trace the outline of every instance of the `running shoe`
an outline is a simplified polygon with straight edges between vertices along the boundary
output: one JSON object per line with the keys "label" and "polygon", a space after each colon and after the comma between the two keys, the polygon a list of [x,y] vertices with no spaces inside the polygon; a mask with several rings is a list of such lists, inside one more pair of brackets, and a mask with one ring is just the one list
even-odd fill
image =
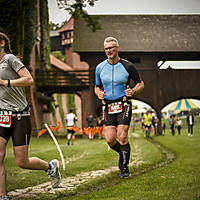
{"label": "running shoe", "polygon": [[52,189],[53,188],[59,187],[57,186],[60,184],[61,180],[61,176],[59,170],[59,161],[55,159],[51,161],[50,160],[51,169],[48,170],[47,173],[49,177],[51,180]]}
{"label": "running shoe", "polygon": [[120,170],[122,171],[121,172],[119,176],[121,178],[128,178],[130,174],[128,167]]}
{"label": "running shoe", "polygon": [[5,196],[0,196],[0,200],[9,200],[8,196],[7,195]]}

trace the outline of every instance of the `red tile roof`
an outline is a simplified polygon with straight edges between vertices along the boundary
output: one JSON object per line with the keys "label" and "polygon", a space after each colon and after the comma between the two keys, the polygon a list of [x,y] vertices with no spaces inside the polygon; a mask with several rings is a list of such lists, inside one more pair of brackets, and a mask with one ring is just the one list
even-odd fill
{"label": "red tile roof", "polygon": [[72,30],[74,29],[74,19],[75,18],[71,17],[70,18],[61,29],[58,30],[59,34],[61,32]]}

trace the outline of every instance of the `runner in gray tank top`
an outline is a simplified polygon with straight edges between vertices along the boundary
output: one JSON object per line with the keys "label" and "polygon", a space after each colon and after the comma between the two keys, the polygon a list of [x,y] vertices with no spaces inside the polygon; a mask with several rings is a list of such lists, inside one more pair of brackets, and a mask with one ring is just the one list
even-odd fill
{"label": "runner in gray tank top", "polygon": [[0,199],[10,199],[7,195],[6,188],[6,172],[4,164],[4,160],[6,153],[6,144],[11,136],[13,141],[13,146],[16,163],[19,167],[26,169],[38,170],[42,170],[46,171],[50,178],[52,183],[52,187],[56,187],[59,185],[61,177],[59,171],[59,162],[55,159],[49,162],[49,163],[36,157],[32,158],[28,158],[28,148],[31,135],[31,123],[30,118],[29,107],[27,103],[25,91],[25,87],[32,85],[34,81],[31,75],[22,62],[14,55],[12,53],[10,49],[10,42],[8,37],[4,34],[0,32]]}

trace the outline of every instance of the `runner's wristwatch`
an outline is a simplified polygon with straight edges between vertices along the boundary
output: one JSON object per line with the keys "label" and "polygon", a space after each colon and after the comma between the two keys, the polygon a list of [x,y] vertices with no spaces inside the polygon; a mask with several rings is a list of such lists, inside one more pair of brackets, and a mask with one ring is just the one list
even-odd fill
{"label": "runner's wristwatch", "polygon": [[137,92],[133,89],[132,88],[133,95]]}

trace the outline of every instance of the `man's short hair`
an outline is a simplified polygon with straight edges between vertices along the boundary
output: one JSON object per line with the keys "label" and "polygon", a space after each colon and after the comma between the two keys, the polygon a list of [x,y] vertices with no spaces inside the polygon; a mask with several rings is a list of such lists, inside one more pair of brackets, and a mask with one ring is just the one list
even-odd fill
{"label": "man's short hair", "polygon": [[115,46],[119,46],[118,40],[116,38],[112,37],[107,37],[106,39],[105,37],[104,44],[105,46],[105,43],[112,42],[113,42],[117,45]]}

